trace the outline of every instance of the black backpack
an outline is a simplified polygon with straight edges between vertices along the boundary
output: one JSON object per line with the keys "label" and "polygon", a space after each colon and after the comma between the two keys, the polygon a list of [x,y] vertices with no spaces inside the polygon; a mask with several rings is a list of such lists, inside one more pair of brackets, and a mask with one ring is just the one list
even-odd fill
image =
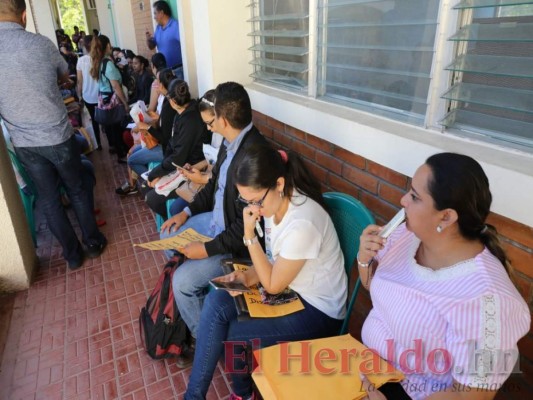
{"label": "black backpack", "polygon": [[145,306],[141,311],[139,321],[141,337],[144,341],[145,348],[149,355],[154,359],[159,359],[179,356],[182,352],[188,336],[188,329],[177,308],[172,289],[172,277],[174,272],[183,261],[183,256],[179,255],[171,258],[165,266],[163,271],[159,278],[156,286],[149,297]]}

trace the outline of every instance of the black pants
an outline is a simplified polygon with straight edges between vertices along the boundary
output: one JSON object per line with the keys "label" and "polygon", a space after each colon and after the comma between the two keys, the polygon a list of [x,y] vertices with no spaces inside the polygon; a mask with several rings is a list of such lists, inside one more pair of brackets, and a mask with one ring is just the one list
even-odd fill
{"label": "black pants", "polygon": [[405,391],[403,387],[400,383],[394,382],[389,382],[380,387],[379,391],[383,393],[388,400],[410,400],[411,398]]}
{"label": "black pants", "polygon": [[141,193],[144,195],[146,203],[150,208],[153,211],[163,217],[164,220],[168,219],[167,207],[166,206],[166,201],[170,199],[174,199],[179,197],[174,190],[167,196],[160,195],[152,188],[147,185],[146,182],[143,182],[140,187]]}
{"label": "black pants", "polygon": [[96,123],[94,118],[95,114],[95,109],[97,105],[98,104],[92,104],[85,101],[84,102],[84,103],[88,111],[92,121],[92,125],[95,136],[98,146],[99,147],[101,147],[100,131],[100,127],[98,123],[97,122]]}
{"label": "black pants", "polygon": [[119,159],[124,157],[127,155],[128,149],[127,145],[124,142],[122,136],[123,131],[122,124],[118,123],[119,124],[107,125],[104,126],[105,132],[108,139],[109,145],[114,148]]}

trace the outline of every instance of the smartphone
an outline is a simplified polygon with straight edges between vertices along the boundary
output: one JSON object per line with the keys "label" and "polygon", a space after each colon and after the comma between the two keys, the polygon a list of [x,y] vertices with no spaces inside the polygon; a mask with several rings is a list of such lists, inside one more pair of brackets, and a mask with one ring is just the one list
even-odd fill
{"label": "smartphone", "polygon": [[392,232],[405,220],[405,210],[402,208],[383,228],[380,232],[379,235],[380,237],[385,239],[389,237]]}
{"label": "smartphone", "polygon": [[171,162],[173,166],[175,166],[177,169],[182,170],[188,171],[189,170],[185,168],[176,164],[173,162]]}
{"label": "smartphone", "polygon": [[250,292],[251,290],[243,284],[239,282],[222,282],[218,281],[210,280],[210,284],[216,289],[220,289],[229,291],[246,292]]}

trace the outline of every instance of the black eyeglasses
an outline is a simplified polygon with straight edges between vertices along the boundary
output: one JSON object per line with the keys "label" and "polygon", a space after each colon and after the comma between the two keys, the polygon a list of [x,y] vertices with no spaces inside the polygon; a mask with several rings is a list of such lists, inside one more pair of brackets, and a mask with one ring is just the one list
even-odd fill
{"label": "black eyeglasses", "polygon": [[254,206],[263,207],[263,205],[264,201],[270,190],[270,187],[259,201],[249,201],[243,198],[242,198],[240,194],[238,196],[238,200],[248,206]]}
{"label": "black eyeglasses", "polygon": [[211,129],[212,127],[213,122],[214,124],[215,119],[214,117],[210,122],[206,122],[204,121],[208,127],[209,126]]}

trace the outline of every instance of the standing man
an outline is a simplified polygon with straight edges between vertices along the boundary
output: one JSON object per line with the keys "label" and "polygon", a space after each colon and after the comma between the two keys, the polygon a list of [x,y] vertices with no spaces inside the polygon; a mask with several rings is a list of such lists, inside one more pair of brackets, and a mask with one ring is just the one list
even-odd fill
{"label": "standing man", "polygon": [[[26,7],[25,0],[0,0],[0,69],[2,76],[0,83],[0,116],[5,122],[10,134],[17,155],[37,188],[37,199],[45,215],[48,226],[63,248],[63,255],[70,269],[76,269],[82,266],[85,257],[96,258],[102,253],[107,243],[106,239],[97,227],[89,195],[83,188],[81,159],[73,135],[73,130],[69,122],[66,109],[59,91],[58,83],[70,83],[67,64],[53,43],[42,35],[26,32]],[[83,236],[83,241],[87,248],[84,252],[60,200],[59,189],[61,185],[67,190]]]}
{"label": "standing man", "polygon": [[164,1],[156,1],[153,5],[154,18],[157,24],[154,36],[151,36],[149,32],[146,32],[147,45],[151,51],[157,46],[158,52],[163,53],[166,59],[168,67],[172,69],[178,79],[184,79],[182,61],[181,46],[178,21],[172,18],[169,5]]}

